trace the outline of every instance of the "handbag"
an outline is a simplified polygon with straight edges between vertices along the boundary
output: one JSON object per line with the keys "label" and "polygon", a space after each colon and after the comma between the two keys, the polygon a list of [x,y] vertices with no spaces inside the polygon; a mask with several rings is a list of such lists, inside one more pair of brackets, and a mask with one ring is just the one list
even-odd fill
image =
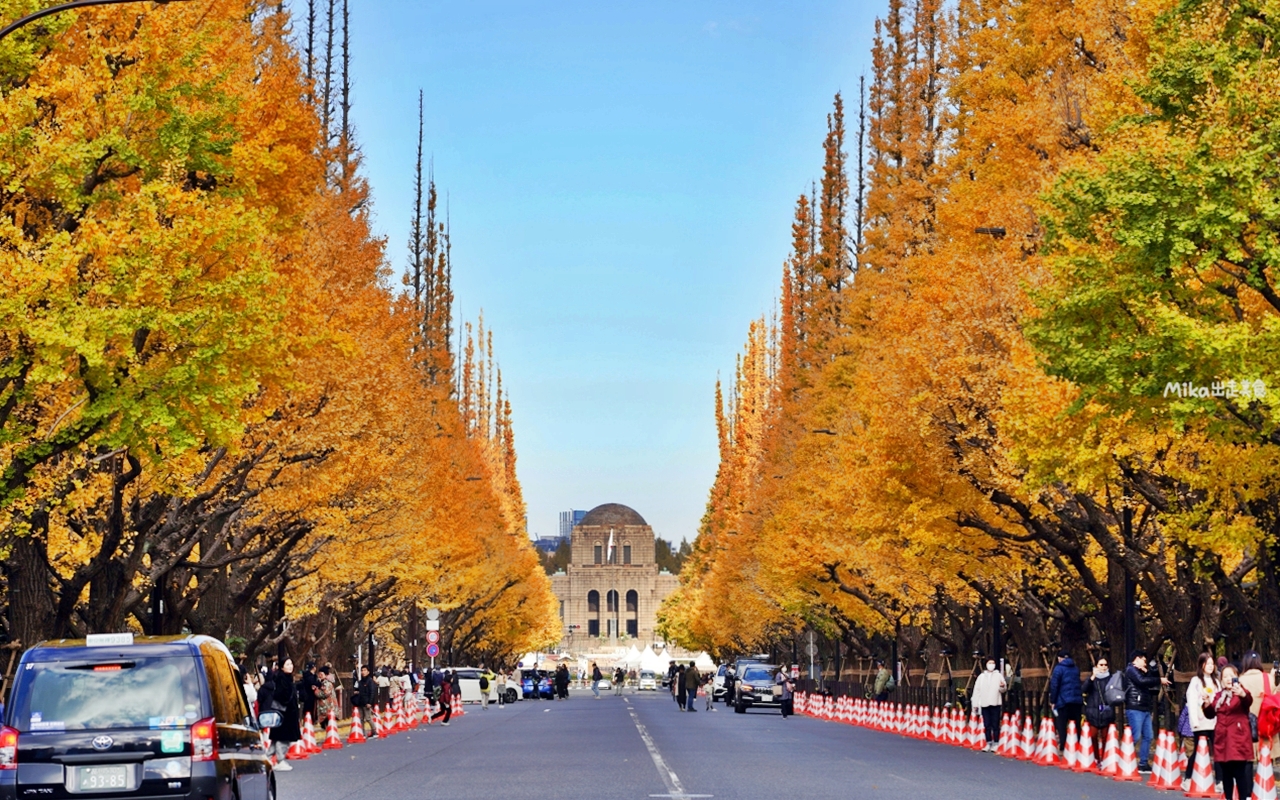
{"label": "handbag", "polygon": [[1181,711],[1179,717],[1177,729],[1178,733],[1181,737],[1188,738],[1194,736],[1194,731],[1191,726],[1189,711],[1189,705],[1184,703]]}

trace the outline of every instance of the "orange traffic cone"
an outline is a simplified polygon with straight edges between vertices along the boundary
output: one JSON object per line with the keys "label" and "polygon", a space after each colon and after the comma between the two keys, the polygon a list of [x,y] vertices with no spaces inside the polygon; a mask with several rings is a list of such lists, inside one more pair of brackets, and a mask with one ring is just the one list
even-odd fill
{"label": "orange traffic cone", "polygon": [[465,712],[460,695],[454,697],[452,714],[451,715],[451,720],[465,716]]}
{"label": "orange traffic cone", "polygon": [[381,714],[378,705],[374,704],[370,711],[372,730],[371,738],[378,739],[385,738],[386,735],[383,727]]}
{"label": "orange traffic cone", "polygon": [[1078,760],[1078,751],[1079,743],[1078,734],[1075,721],[1071,719],[1068,726],[1068,731],[1062,760],[1059,765],[1063,769],[1074,771]]}
{"label": "orange traffic cone", "polygon": [[1024,724],[1019,744],[1019,749],[1016,756],[1019,760],[1028,761],[1032,760],[1034,751],[1033,746],[1033,728],[1030,713],[1024,720]]}
{"label": "orange traffic cone", "polygon": [[1277,800],[1277,793],[1271,756],[1270,745],[1264,742],[1260,745],[1258,762],[1255,771],[1255,777],[1252,800]]}
{"label": "orange traffic cone", "polygon": [[1141,777],[1138,772],[1137,758],[1132,737],[1132,729],[1126,726],[1122,740],[1117,771],[1111,777],[1118,781],[1140,781]]}
{"label": "orange traffic cone", "polygon": [[1206,738],[1198,738],[1193,771],[1189,790],[1185,793],[1185,797],[1198,798],[1215,798],[1219,796],[1215,789],[1215,781]]}
{"label": "orange traffic cone", "polygon": [[1099,767],[1099,772],[1105,776],[1115,776],[1119,769],[1119,745],[1116,725],[1112,723],[1108,728],[1107,735],[1104,746],[1103,757]]}
{"label": "orange traffic cone", "polygon": [[359,707],[354,707],[351,721],[351,725],[347,741],[347,745],[352,745],[365,743],[366,739],[363,730],[363,722],[361,716]]}
{"label": "orange traffic cone", "polygon": [[1074,770],[1078,772],[1097,772],[1097,765],[1095,759],[1093,740],[1093,730],[1086,719],[1082,725],[1078,746],[1077,759]]}
{"label": "orange traffic cone", "polygon": [[303,738],[303,744],[309,754],[319,753],[321,750],[316,741],[314,725],[309,711],[304,715]]}
{"label": "orange traffic cone", "polygon": [[1033,763],[1044,766],[1051,765],[1057,761],[1056,733],[1048,716],[1041,719],[1040,730],[1033,759]]}
{"label": "orange traffic cone", "polygon": [[286,754],[287,760],[307,760],[311,756],[302,740],[292,742]]}
{"label": "orange traffic cone", "polygon": [[1180,782],[1175,774],[1175,759],[1173,755],[1174,741],[1173,733],[1162,729],[1159,733],[1155,755],[1152,765],[1152,774],[1148,782],[1149,788],[1167,790],[1180,787]]}
{"label": "orange traffic cone", "polygon": [[327,723],[326,730],[326,736],[322,746],[324,750],[335,749],[341,749],[343,746],[339,734],[336,720],[334,714],[330,712]]}

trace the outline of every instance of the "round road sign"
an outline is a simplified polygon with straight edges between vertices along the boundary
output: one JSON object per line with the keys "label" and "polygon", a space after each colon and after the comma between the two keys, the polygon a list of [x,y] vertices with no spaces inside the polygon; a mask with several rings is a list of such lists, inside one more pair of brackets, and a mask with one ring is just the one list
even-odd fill
{"label": "round road sign", "polygon": [[438,657],[440,653],[440,649],[438,644],[432,643],[426,647],[426,655],[430,658],[434,658]]}
{"label": "round road sign", "polygon": [[439,642],[440,638],[440,634],[438,630],[427,631],[426,637],[429,644],[435,644]]}
{"label": "round road sign", "polygon": [[434,607],[426,610],[426,616],[428,620],[438,620],[440,613],[439,609]]}

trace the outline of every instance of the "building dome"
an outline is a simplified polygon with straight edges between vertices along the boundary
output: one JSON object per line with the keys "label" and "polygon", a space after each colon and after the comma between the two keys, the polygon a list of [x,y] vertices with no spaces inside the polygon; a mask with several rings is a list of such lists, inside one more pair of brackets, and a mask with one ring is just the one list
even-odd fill
{"label": "building dome", "polygon": [[643,526],[647,525],[646,521],[634,510],[624,505],[610,503],[595,507],[584,516],[580,522],[579,526]]}

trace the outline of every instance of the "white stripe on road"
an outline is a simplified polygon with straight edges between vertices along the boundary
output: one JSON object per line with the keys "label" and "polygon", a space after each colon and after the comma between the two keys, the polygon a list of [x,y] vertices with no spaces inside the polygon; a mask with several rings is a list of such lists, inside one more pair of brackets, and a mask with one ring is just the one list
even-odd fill
{"label": "white stripe on road", "polygon": [[668,794],[651,794],[650,797],[686,798],[708,798],[713,796],[703,794],[691,795],[686,793],[684,788],[677,775],[666,763],[644,725],[640,722],[634,708],[627,702],[628,711],[661,777],[668,790]]}

